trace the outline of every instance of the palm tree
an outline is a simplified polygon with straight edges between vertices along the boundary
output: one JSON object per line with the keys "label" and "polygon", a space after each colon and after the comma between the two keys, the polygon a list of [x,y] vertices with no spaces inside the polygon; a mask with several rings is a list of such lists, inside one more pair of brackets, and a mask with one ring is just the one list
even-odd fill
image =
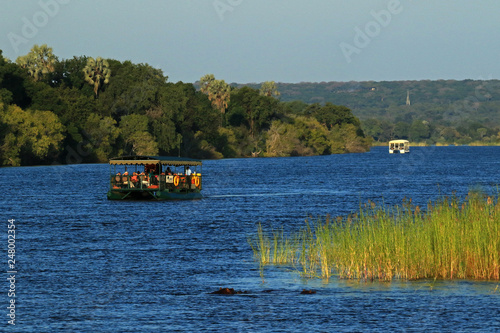
{"label": "palm tree", "polygon": [[214,109],[221,111],[221,128],[222,126],[222,119],[228,106],[230,99],[230,95],[231,89],[229,85],[223,80],[216,80],[213,74],[207,74],[200,79],[200,90],[204,93],[208,95],[208,98],[211,102]]}
{"label": "palm tree", "polygon": [[108,85],[111,74],[111,70],[109,68],[109,63],[104,59],[100,57],[94,58],[90,57],[87,61],[87,65],[85,66],[83,70],[85,77],[85,81],[94,86],[94,90],[95,96],[97,99],[99,89],[101,86],[101,82]]}
{"label": "palm tree", "polygon": [[223,114],[225,114],[225,110],[227,109],[230,98],[230,92],[231,90],[229,85],[223,80],[215,80],[211,85],[210,89],[209,98],[212,102],[212,105]]}
{"label": "palm tree", "polygon": [[35,44],[27,55],[18,57],[15,62],[21,67],[28,70],[29,75],[32,76],[35,81],[39,81],[44,75],[50,73],[54,71],[57,59],[53,53],[53,49],[45,44],[40,46]]}
{"label": "palm tree", "polygon": [[207,94],[209,93],[209,88],[211,84],[215,81],[215,78],[213,74],[206,74],[206,75],[200,78],[200,89],[202,93]]}
{"label": "palm tree", "polygon": [[278,97],[281,95],[280,94],[274,81],[266,81],[261,84],[260,93],[260,95],[267,96],[273,96]]}

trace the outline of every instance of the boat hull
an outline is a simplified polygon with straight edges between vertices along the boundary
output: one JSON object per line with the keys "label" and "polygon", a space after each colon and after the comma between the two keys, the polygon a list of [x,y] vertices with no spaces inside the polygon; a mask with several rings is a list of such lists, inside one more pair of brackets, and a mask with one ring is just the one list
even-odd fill
{"label": "boat hull", "polygon": [[195,200],[202,199],[203,195],[199,192],[195,191],[188,191],[190,192],[182,191],[151,191],[143,190],[139,191],[115,190],[109,190],[106,197],[110,200]]}

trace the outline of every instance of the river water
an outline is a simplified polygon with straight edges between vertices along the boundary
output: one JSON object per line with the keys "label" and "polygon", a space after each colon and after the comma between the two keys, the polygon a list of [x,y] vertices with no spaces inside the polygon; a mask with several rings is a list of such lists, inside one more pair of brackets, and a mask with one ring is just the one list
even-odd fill
{"label": "river water", "polygon": [[[500,287],[497,281],[394,281],[390,283],[337,280],[303,279],[292,267],[267,267],[262,278],[246,239],[255,235],[258,222],[269,230],[283,227],[284,232],[298,231],[307,217],[338,216],[357,211],[360,204],[370,200],[386,205],[401,204],[405,197],[422,206],[445,195],[465,196],[470,189],[498,194],[500,163],[500,147],[414,147],[410,155],[389,155],[386,148],[376,147],[370,153],[311,157],[240,159],[205,161],[203,165],[203,199],[198,201],[152,202],[141,201],[127,202],[107,201],[106,196],[109,168],[106,164],[0,168],[0,184],[3,227],[1,234],[4,274],[8,277],[7,236],[9,219],[15,219],[16,235],[15,327],[8,324],[9,282],[5,281],[0,300],[0,327],[18,332],[291,332],[299,331],[316,332],[458,331],[500,331]],[[213,295],[221,286],[247,292],[240,295]],[[304,289],[317,291],[311,295],[299,294]]]}

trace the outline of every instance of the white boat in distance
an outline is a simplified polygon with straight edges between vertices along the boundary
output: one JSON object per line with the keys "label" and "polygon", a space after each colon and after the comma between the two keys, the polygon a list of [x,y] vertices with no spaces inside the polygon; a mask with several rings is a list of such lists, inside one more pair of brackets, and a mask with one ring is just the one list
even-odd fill
{"label": "white boat in distance", "polygon": [[408,140],[391,140],[389,143],[389,153],[392,154],[397,153],[402,154],[409,153],[410,151],[410,145]]}

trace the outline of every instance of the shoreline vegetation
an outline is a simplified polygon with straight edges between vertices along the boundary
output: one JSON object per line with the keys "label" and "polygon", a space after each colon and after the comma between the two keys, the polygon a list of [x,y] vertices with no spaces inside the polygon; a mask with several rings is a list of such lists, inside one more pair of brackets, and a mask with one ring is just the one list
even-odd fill
{"label": "shoreline vegetation", "polygon": [[407,139],[417,145],[500,145],[500,117],[497,111],[500,104],[500,80],[477,81],[465,80],[366,82],[334,82],[289,84],[270,81],[259,83],[228,83],[207,73],[194,83],[169,82],[162,70],[149,65],[83,55],[60,60],[46,44],[33,46],[29,53],[12,60],[3,57],[0,49],[0,166],[20,166],[106,162],[112,157],[127,155],[168,155],[205,159],[305,156],[368,152],[372,146],[394,139]]}
{"label": "shoreline vegetation", "polygon": [[263,275],[264,267],[270,265],[281,265],[295,268],[303,277],[327,279],[331,278],[388,281],[395,279],[411,280],[426,279],[443,279],[500,280],[500,205],[499,196],[489,196],[471,191],[463,201],[455,196],[441,198],[434,203],[428,202],[426,209],[412,204],[411,200],[404,200],[403,204],[392,207],[384,207],[371,202],[361,205],[359,212],[345,217],[332,218],[328,216],[316,220],[306,219],[304,227],[296,233],[285,235],[284,230],[266,232],[259,223],[256,235],[248,240]]}
{"label": "shoreline vegetation", "polygon": [[232,86],[211,74],[204,75],[195,83],[171,83],[161,70],[148,65],[97,57],[82,56],[59,60],[48,45],[34,45],[29,53],[12,61],[3,57],[0,49],[0,166],[13,166],[92,163],[106,162],[113,157],[127,155],[177,156],[204,159],[259,157],[307,156],[367,152],[370,148],[372,139],[364,134],[359,120],[349,108],[331,103],[311,104],[300,102],[284,103],[279,98],[280,94],[273,81],[264,82],[257,88]]}

